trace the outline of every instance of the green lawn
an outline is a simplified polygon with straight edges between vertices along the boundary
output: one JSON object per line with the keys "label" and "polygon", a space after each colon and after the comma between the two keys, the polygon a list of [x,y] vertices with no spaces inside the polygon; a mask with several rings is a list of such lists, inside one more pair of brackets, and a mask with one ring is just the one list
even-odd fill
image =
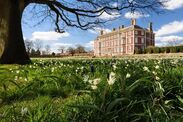
{"label": "green lawn", "polygon": [[177,58],[150,59],[146,58],[126,59],[66,59],[62,60],[56,59],[33,59],[33,63],[28,65],[0,65],[0,121],[4,122],[15,121],[44,121],[62,122],[79,121],[84,122],[89,121],[93,122],[112,121],[125,121],[123,122],[136,121],[151,121],[155,122],[168,121],[183,121],[183,58]]}

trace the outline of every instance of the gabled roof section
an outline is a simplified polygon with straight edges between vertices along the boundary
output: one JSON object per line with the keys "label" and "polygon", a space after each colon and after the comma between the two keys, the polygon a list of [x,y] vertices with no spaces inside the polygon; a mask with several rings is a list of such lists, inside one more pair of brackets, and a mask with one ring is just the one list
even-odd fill
{"label": "gabled roof section", "polygon": [[135,29],[136,28],[139,29],[145,29],[137,25],[133,25]]}

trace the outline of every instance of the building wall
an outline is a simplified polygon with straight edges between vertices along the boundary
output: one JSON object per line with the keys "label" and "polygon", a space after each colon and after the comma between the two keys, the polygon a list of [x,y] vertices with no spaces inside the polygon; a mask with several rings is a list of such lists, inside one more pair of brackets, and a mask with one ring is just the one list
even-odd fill
{"label": "building wall", "polygon": [[97,38],[94,42],[94,55],[97,56],[114,56],[126,54],[134,54],[135,47],[136,48],[144,50],[146,47],[150,46],[154,46],[154,33],[147,30],[142,29],[130,28],[124,28],[122,29],[114,30],[110,33],[101,35],[97,37]]}

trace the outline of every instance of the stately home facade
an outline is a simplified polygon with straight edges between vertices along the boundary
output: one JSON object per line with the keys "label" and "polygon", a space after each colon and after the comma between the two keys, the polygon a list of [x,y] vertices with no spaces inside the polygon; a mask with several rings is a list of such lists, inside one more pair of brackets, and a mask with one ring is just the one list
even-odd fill
{"label": "stately home facade", "polygon": [[104,33],[103,30],[101,30],[100,35],[94,41],[94,55],[97,56],[117,56],[127,54],[134,54],[135,50],[141,50],[143,51],[146,47],[155,45],[155,35],[153,32],[152,27],[152,23],[149,23],[149,27],[147,28],[143,28],[137,25],[136,24],[136,20],[134,19],[131,20],[131,25],[127,27],[124,27],[124,25],[121,26],[117,29],[114,28],[111,33]]}

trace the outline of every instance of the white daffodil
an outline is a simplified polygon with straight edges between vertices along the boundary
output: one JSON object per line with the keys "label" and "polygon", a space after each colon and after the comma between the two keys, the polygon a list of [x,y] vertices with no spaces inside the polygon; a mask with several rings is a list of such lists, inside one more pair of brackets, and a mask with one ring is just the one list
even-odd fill
{"label": "white daffodil", "polygon": [[89,76],[88,75],[84,75],[83,80],[85,82],[87,82],[89,78]]}
{"label": "white daffodil", "polygon": [[51,72],[55,72],[53,71],[55,70],[53,66],[51,69]]}
{"label": "white daffodil", "polygon": [[144,66],[143,69],[145,71],[149,71],[148,67]]}
{"label": "white daffodil", "polygon": [[97,89],[97,86],[96,85],[92,85],[91,87],[93,90]]}
{"label": "white daffodil", "polygon": [[113,64],[113,69],[116,70],[117,68],[116,63],[114,66]]}
{"label": "white daffodil", "polygon": [[113,85],[116,79],[115,77],[115,73],[113,72],[111,72],[109,76],[109,77],[108,81],[107,81],[109,85]]}
{"label": "white daffodil", "polygon": [[157,80],[159,80],[161,79],[157,76],[155,76],[156,81]]}
{"label": "white daffodil", "polygon": [[159,65],[157,65],[156,64],[155,69],[159,69]]}
{"label": "white daffodil", "polygon": [[93,80],[93,85],[95,85],[99,84],[100,80],[100,78],[97,78]]}
{"label": "white daffodil", "polygon": [[21,112],[22,116],[28,113],[28,108],[27,107],[23,108],[22,106]]}
{"label": "white daffodil", "polygon": [[131,74],[127,73],[126,76],[126,78],[130,78],[131,76]]}
{"label": "white daffodil", "polygon": [[17,81],[18,80],[18,76],[15,76],[14,80]]}
{"label": "white daffodil", "polygon": [[157,73],[155,71],[151,72],[155,75],[157,75]]}
{"label": "white daffodil", "polygon": [[93,81],[91,80],[88,81],[91,85]]}
{"label": "white daffodil", "polygon": [[18,70],[15,72],[18,74],[21,72]]}

